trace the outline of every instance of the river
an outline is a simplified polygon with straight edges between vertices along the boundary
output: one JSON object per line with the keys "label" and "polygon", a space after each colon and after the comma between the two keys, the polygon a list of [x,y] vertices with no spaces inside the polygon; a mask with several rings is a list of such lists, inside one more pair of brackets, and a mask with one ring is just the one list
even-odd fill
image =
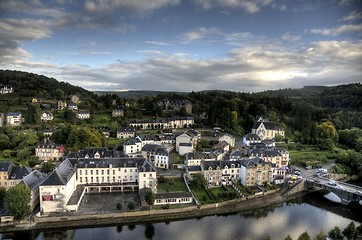
{"label": "river", "polygon": [[250,211],[220,216],[209,216],[196,219],[191,219],[164,223],[162,222],[158,223],[120,226],[109,226],[93,228],[75,229],[62,230],[47,232],[28,232],[15,235],[12,239],[19,239],[23,240],[30,239],[42,240],[53,239],[71,239],[78,240],[99,239],[103,240],[124,239],[130,239],[134,240],[145,239],[164,239],[181,240],[190,239],[194,240],[247,239],[265,239],[268,237],[273,240],[284,239],[289,233],[293,239],[297,239],[299,235],[307,230],[312,239],[321,231],[327,232],[338,225],[342,230],[353,220],[357,226],[362,223],[362,205],[356,204],[347,207],[327,200],[322,193],[317,192],[280,204],[255,211]]}

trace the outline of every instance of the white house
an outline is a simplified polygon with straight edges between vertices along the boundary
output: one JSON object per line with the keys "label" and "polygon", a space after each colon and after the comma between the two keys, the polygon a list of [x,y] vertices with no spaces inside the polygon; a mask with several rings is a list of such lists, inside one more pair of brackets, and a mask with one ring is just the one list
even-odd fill
{"label": "white house", "polygon": [[128,127],[124,128],[117,129],[117,138],[123,139],[127,139],[135,137],[136,132],[136,128]]}
{"label": "white house", "polygon": [[246,146],[250,146],[254,145],[258,143],[261,143],[261,138],[256,134],[248,133],[247,135],[243,136],[243,144]]}
{"label": "white house", "polygon": [[77,210],[78,206],[70,205],[67,206],[67,204],[77,187],[76,176],[76,170],[67,158],[55,169],[39,187],[40,203],[40,207],[41,213],[58,212],[62,212],[66,211]]}
{"label": "white house", "polygon": [[165,205],[170,204],[168,205],[179,204],[188,204],[193,203],[193,198],[191,193],[189,192],[171,192],[167,193],[157,193],[155,196],[155,200],[154,205]]}
{"label": "white house", "polygon": [[76,113],[78,114],[75,116],[79,119],[89,119],[90,117],[90,112],[88,111],[82,110],[84,111],[80,111]]}
{"label": "white house", "polygon": [[10,126],[20,126],[22,123],[22,114],[19,112],[8,112],[6,116],[6,124]]}
{"label": "white house", "polygon": [[[195,150],[196,148],[197,143],[198,139],[200,139],[201,136],[200,133],[194,130],[190,130],[186,131],[176,137],[176,152],[177,152],[181,151],[179,149],[181,143],[183,148],[186,148],[190,149],[190,152]],[[183,150],[182,152],[183,152],[187,153]]]}
{"label": "white house", "polygon": [[38,209],[40,203],[39,194],[39,185],[46,179],[46,175],[36,170],[33,171],[22,179],[19,184],[23,184],[27,186],[30,189],[31,193],[31,199],[30,203],[31,211],[37,210],[37,207]]}
{"label": "white house", "polygon": [[0,84],[0,94],[4,94],[13,93],[13,87],[9,85],[6,85]]}
{"label": "white house", "polygon": [[54,118],[52,113],[47,111],[43,111],[41,115],[41,121],[52,121]]}
{"label": "white house", "polygon": [[146,145],[142,147],[142,156],[151,162],[155,167],[164,169],[168,169],[170,161],[169,157],[169,153],[163,146],[155,144],[146,144]]}
{"label": "white house", "polygon": [[259,136],[261,140],[263,140],[270,139],[268,140],[274,139],[278,135],[284,137],[285,135],[285,130],[277,126],[275,122],[273,122],[269,121],[269,119],[261,117],[254,125],[251,132],[253,134],[255,134]]}
{"label": "white house", "polygon": [[218,141],[220,142],[224,141],[228,143],[231,147],[232,148],[234,148],[236,144],[236,139],[232,136],[228,134],[225,134],[219,138]]}

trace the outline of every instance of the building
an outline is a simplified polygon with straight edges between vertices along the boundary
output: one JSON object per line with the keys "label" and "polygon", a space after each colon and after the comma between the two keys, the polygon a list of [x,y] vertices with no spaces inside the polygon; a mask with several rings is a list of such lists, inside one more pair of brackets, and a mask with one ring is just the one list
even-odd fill
{"label": "building", "polygon": [[240,181],[241,179],[241,166],[240,162],[234,161],[202,161],[201,166],[201,170],[208,184],[208,187],[215,187],[223,185],[228,185],[232,184],[233,181]]}
{"label": "building", "polygon": [[40,205],[40,209],[41,213],[59,212],[72,211],[76,211],[78,208],[78,202],[74,203],[69,201],[74,193],[76,193],[77,186],[76,177],[76,170],[68,159],[66,159],[41,183],[39,187]]}
{"label": "building", "polygon": [[6,121],[6,117],[5,117],[4,113],[0,113],[0,127],[4,127],[2,126],[4,125]]}
{"label": "building", "polygon": [[216,160],[216,156],[214,154],[197,152],[189,152],[185,154],[185,162],[186,166],[201,166],[201,162],[204,161],[214,161]]}
{"label": "building", "polygon": [[17,166],[11,161],[0,161],[0,187],[4,187],[7,189],[16,185],[26,176],[32,171],[32,169],[28,167],[21,166]]}
{"label": "building", "polygon": [[33,212],[37,212],[40,208],[39,189],[40,184],[46,179],[46,175],[36,170],[33,171],[22,179],[19,184],[23,184],[27,186],[30,189],[31,193],[31,199],[30,203],[31,211]]}
{"label": "building", "polygon": [[103,158],[95,159],[89,159],[81,158],[73,161],[77,168],[77,185],[84,185],[87,191],[93,191],[91,190],[101,191],[107,189],[106,191],[123,191],[127,188],[133,191],[148,188],[152,189],[152,191],[157,192],[156,170],[152,166],[148,160],[140,158],[125,158],[101,159]]}
{"label": "building", "polygon": [[86,119],[90,119],[90,112],[85,110],[80,110],[82,111],[78,111],[76,115],[77,118],[82,120]]}
{"label": "building", "polygon": [[263,159],[264,161],[269,162],[275,165],[277,167],[275,168],[285,167],[289,165],[289,153],[286,149],[282,148],[277,148],[273,147],[271,148],[267,147],[263,147],[263,146],[264,145],[260,144],[259,145],[255,145],[255,147],[250,151],[249,155],[252,157],[259,157]]}
{"label": "building", "polygon": [[78,111],[78,107],[75,103],[71,102],[73,103],[69,103],[67,108],[70,110],[74,111]]}
{"label": "building", "polygon": [[[185,147],[190,150],[190,152],[194,151],[195,150],[197,145],[197,141],[201,138],[201,134],[198,132],[194,130],[189,130],[187,131],[186,131],[176,137],[176,152],[178,152],[181,156],[180,152],[180,143],[182,148],[186,148]],[[188,152],[185,151],[187,150],[182,150],[181,152],[184,153],[183,155]]]}
{"label": "building", "polygon": [[124,139],[134,138],[136,133],[136,128],[130,127],[124,127],[126,128],[121,128],[117,129],[117,138]]}
{"label": "building", "polygon": [[192,113],[192,104],[189,100],[183,99],[177,99],[171,100],[167,99],[163,99],[158,102],[158,106],[162,108],[163,112],[180,112],[182,108],[183,109],[184,109],[187,114],[191,115]]}
{"label": "building", "polygon": [[141,156],[142,146],[142,141],[138,138],[133,138],[135,139],[130,139],[126,141],[123,145],[123,149],[125,156],[132,157],[137,157]]}
{"label": "building", "polygon": [[247,135],[243,136],[243,143],[244,145],[250,147],[248,146],[252,146],[258,143],[261,143],[261,138],[256,134],[248,133]]}
{"label": "building", "polygon": [[254,158],[246,159],[241,160],[241,183],[243,186],[252,187],[250,186],[261,185],[267,183],[271,183],[272,179],[272,164],[268,162],[266,162],[262,159],[257,157]]}
{"label": "building", "polygon": [[167,129],[180,129],[184,128],[191,127],[194,125],[194,121],[193,117],[182,117],[178,118],[169,118],[163,119],[143,120],[133,121],[128,124],[129,127],[133,127],[140,130]]}
{"label": "building", "polygon": [[119,105],[115,106],[113,106],[112,111],[112,117],[124,117],[124,107]]}
{"label": "building", "polygon": [[218,141],[220,142],[224,141],[228,143],[232,149],[233,148],[236,146],[236,141],[235,137],[232,136],[228,134],[224,134],[223,136],[219,137]]}
{"label": "building", "polygon": [[253,134],[255,134],[259,136],[261,140],[270,140],[275,139],[275,137],[279,135],[280,136],[284,137],[285,135],[285,130],[277,126],[275,122],[273,122],[269,121],[269,119],[261,117],[254,125],[251,132]]}
{"label": "building", "polygon": [[84,158],[88,159],[91,158],[99,159],[100,158],[118,158],[123,156],[122,152],[118,151],[113,150],[115,149],[110,150],[104,147],[99,147],[101,148],[87,148],[80,150],[77,152],[72,152],[68,154],[67,158],[71,160],[75,159]]}
{"label": "building", "polygon": [[64,155],[64,148],[62,145],[58,145],[53,142],[48,139],[50,138],[45,138],[45,139],[37,144],[35,148],[35,155],[41,160],[46,161],[56,159],[58,159]]}
{"label": "building", "polygon": [[19,112],[8,112],[6,116],[6,124],[10,126],[21,126],[22,122],[22,114]]}
{"label": "building", "polygon": [[67,102],[64,100],[59,100],[58,103],[58,110],[63,110],[67,108]]}
{"label": "building", "polygon": [[10,85],[6,85],[0,84],[0,94],[4,94],[13,93],[13,87]]}
{"label": "building", "polygon": [[151,164],[155,167],[165,169],[169,169],[170,160],[169,155],[169,153],[163,146],[155,144],[146,144],[146,145],[142,147],[142,157],[150,161]]}
{"label": "building", "polygon": [[41,115],[41,121],[52,121],[54,118],[52,113],[48,111],[43,111]]}
{"label": "building", "polygon": [[54,131],[54,129],[50,128],[44,128],[43,131],[43,133],[45,137],[49,137],[52,136],[52,135]]}
{"label": "building", "polygon": [[189,204],[193,203],[193,197],[191,193],[189,192],[170,192],[166,193],[159,193],[155,194],[155,198],[154,205],[164,205],[183,204]]}

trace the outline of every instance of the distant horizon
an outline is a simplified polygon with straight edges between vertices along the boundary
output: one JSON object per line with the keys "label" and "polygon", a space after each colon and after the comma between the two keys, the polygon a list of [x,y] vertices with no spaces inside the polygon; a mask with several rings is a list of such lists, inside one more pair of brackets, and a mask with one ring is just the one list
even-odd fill
{"label": "distant horizon", "polygon": [[358,82],[362,82],[362,16],[361,1],[347,0],[322,1],[316,0],[297,0],[293,1],[277,0],[234,0],[230,1],[216,0],[68,0],[47,1],[43,0],[11,0],[0,3],[0,57],[0,68],[34,72],[64,81],[91,91],[128,91],[134,89],[187,92],[217,89],[240,92],[257,92],[314,85],[330,86]]}

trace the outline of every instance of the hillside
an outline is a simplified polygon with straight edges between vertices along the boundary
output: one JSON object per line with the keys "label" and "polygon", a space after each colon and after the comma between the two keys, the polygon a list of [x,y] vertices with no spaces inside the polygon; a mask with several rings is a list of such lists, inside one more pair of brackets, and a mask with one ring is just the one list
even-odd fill
{"label": "hillside", "polygon": [[51,98],[64,98],[71,95],[78,95],[82,97],[90,97],[94,95],[93,93],[82,88],[65,82],[60,82],[53,78],[50,78],[43,75],[39,75],[32,73],[18,71],[4,70],[0,70],[0,84],[10,85],[13,87],[15,96],[24,97]]}

